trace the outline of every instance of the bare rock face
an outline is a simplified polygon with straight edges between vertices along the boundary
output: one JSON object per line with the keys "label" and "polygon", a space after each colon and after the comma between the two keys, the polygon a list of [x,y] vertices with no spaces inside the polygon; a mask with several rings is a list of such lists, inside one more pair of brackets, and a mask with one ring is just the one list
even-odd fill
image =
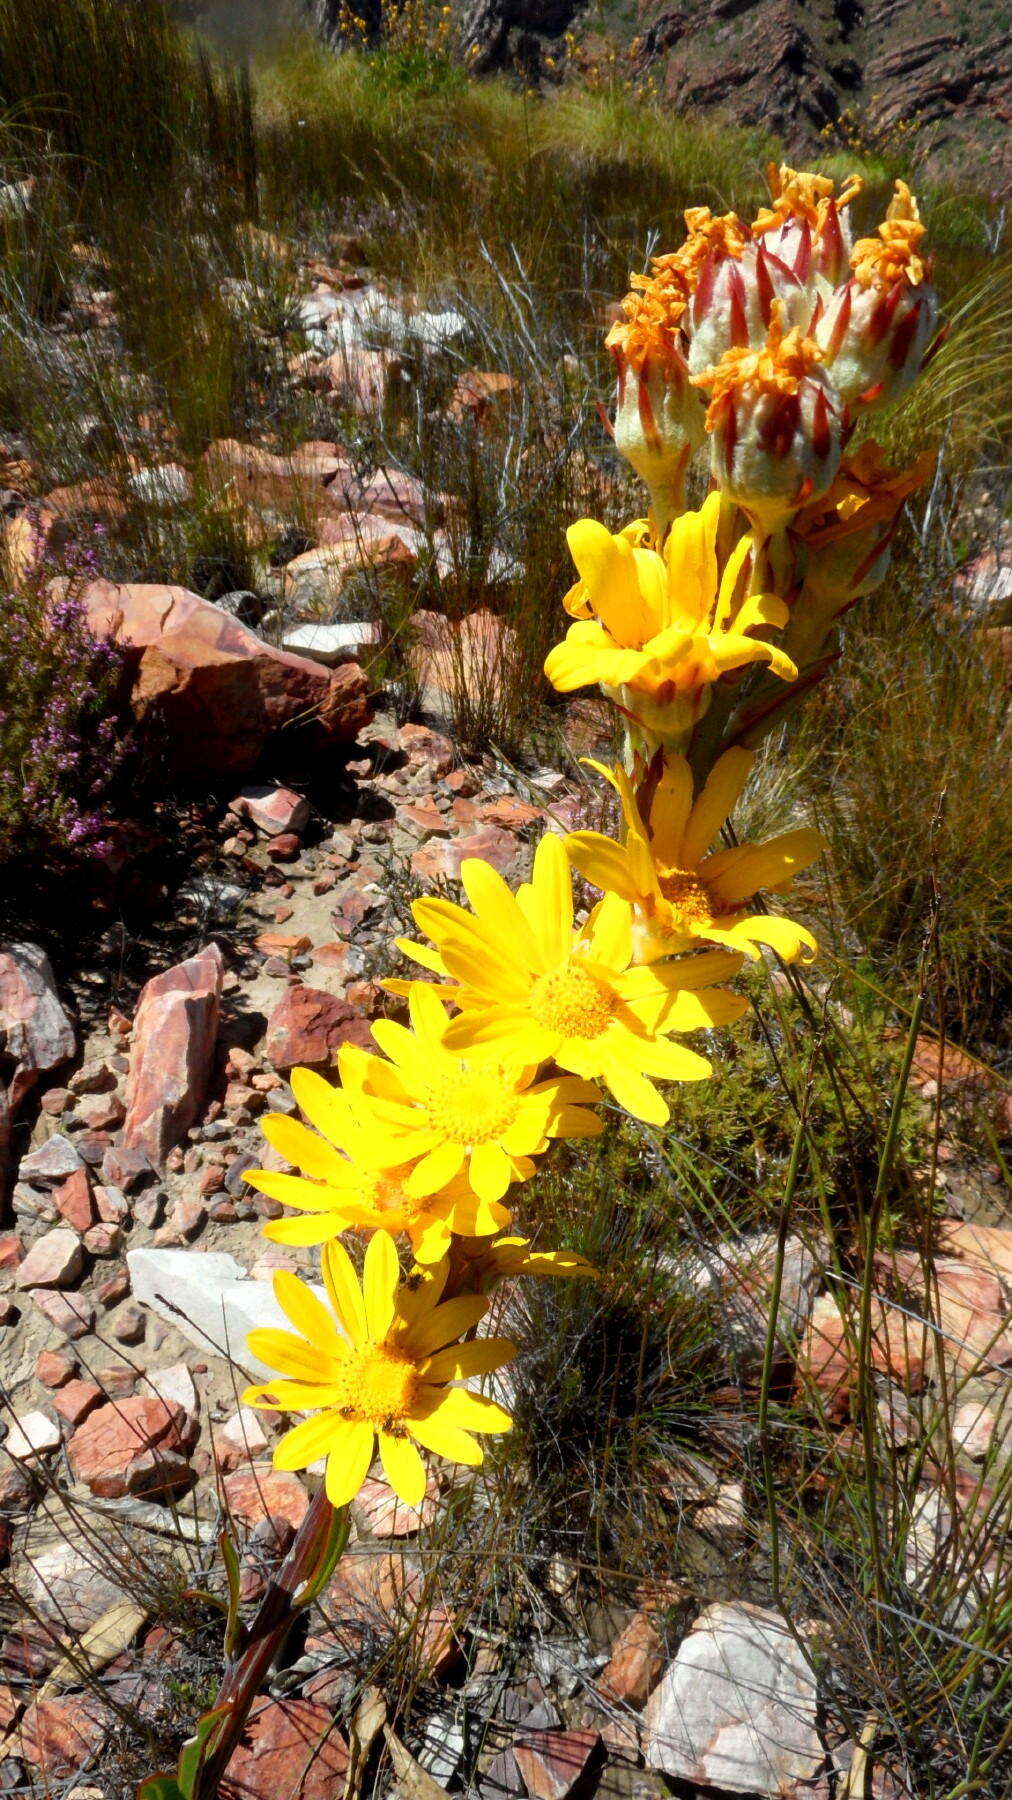
{"label": "bare rock face", "polygon": [[804,1651],[779,1615],[746,1603],[716,1602],[697,1618],[646,1708],[646,1765],[673,1778],[744,1794],[783,1797],[802,1794],[826,1762],[816,1727],[816,1686],[812,1669]]}
{"label": "bare rock face", "polygon": [[942,0],[881,0],[875,7],[848,0],[640,0],[643,60],[663,65],[665,96],[680,109],[724,109],[734,123],[763,125],[779,133],[794,156],[825,148],[818,134],[846,113],[873,137],[902,123],[931,128],[933,154],[952,160],[953,152],[978,164],[985,156],[997,187],[1012,174],[1008,121],[1012,98],[1012,31],[1007,8],[992,2],[957,10]]}
{"label": "bare rock face", "polygon": [[184,775],[243,775],[252,769],[275,731],[302,719],[323,741],[350,741],[370,719],[366,676],[353,661],[328,671],[315,661],[273,648],[221,608],[181,588],[151,584],[117,584],[102,580],[88,583],[80,595],[92,630],[126,648],[131,707],[141,731],[155,739],[176,773]]}
{"label": "bare rock face", "polygon": [[48,957],[38,945],[31,943],[9,943],[0,948],[0,1064],[13,1065],[9,1078],[8,1099],[12,1115],[40,1076],[60,1066],[74,1055],[76,1044],[75,1030],[61,1003]]}
{"label": "bare rock face", "polygon": [[142,991],[135,1021],[129,1068],[124,1142],[126,1149],[143,1151],[155,1163],[159,1164],[195,1121],[205,1096],[217,1033],[223,965],[220,949],[212,943],[195,956],[149,980]]}

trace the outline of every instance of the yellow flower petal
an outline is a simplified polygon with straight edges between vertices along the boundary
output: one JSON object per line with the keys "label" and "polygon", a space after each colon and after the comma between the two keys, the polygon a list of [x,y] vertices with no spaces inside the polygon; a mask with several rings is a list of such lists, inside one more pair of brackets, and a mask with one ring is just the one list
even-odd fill
{"label": "yellow flower petal", "polygon": [[516,1346],[506,1338],[484,1338],[473,1342],[451,1345],[434,1353],[420,1369],[420,1374],[426,1382],[439,1383],[466,1379],[493,1371],[513,1360],[517,1353]]}
{"label": "yellow flower petal", "polygon": [[325,1485],[328,1499],[334,1507],[343,1507],[355,1497],[369,1473],[375,1451],[375,1434],[371,1426],[361,1423],[352,1423],[344,1425],[344,1430],[327,1459]]}
{"label": "yellow flower petal", "polygon": [[393,1320],[396,1294],[399,1281],[399,1264],[396,1250],[389,1235],[384,1232],[375,1232],[369,1241],[364,1256],[362,1289],[368,1336],[373,1342],[380,1343],[386,1338]]}
{"label": "yellow flower petal", "polygon": [[334,1410],[322,1412],[302,1421],[287,1432],[275,1447],[273,1455],[274,1468],[283,1471],[293,1471],[302,1469],[339,1448],[345,1435],[351,1428]]}
{"label": "yellow flower petal", "polygon": [[321,1267],[324,1284],[332,1305],[353,1345],[360,1346],[367,1338],[367,1319],[359,1280],[347,1252],[342,1244],[336,1238],[326,1245],[322,1253]]}
{"label": "yellow flower petal", "polygon": [[326,1357],[302,1337],[274,1327],[252,1328],[247,1335],[247,1347],[254,1358],[286,1375],[313,1381],[325,1380],[339,1361],[343,1359],[343,1352],[331,1358]]}
{"label": "yellow flower petal", "polygon": [[678,853],[672,860],[680,868],[693,869],[702,859],[738,800],[755,762],[754,752],[734,747],[724,753],[715,764],[691,810]]}
{"label": "yellow flower petal", "polygon": [[382,1432],[378,1436],[383,1471],[392,1489],[407,1506],[417,1509],[424,1498],[426,1485],[426,1471],[419,1452],[409,1438]]}
{"label": "yellow flower petal", "polygon": [[325,1356],[343,1358],[347,1346],[330,1311],[296,1275],[287,1270],[278,1270],[273,1277],[273,1289],[276,1300],[298,1332]]}
{"label": "yellow flower petal", "polygon": [[460,1295],[442,1303],[409,1325],[399,1339],[414,1359],[421,1360],[462,1336],[483,1318],[488,1308],[488,1301],[477,1295]]}

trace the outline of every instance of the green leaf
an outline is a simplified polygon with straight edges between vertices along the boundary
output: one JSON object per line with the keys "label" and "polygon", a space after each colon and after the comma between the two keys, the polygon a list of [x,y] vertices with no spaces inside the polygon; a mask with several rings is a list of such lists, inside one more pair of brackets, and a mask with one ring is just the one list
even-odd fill
{"label": "green leaf", "polygon": [[293,1601],[293,1607],[297,1610],[304,1609],[323,1591],[330,1579],[347,1543],[349,1524],[347,1506],[332,1511],[327,1533],[322,1545],[318,1561]]}
{"label": "green leaf", "polygon": [[149,1776],[140,1783],[136,1791],[136,1800],[186,1800],[174,1774],[164,1772]]}
{"label": "green leaf", "polygon": [[218,1538],[218,1545],[225,1568],[228,1585],[229,1596],[224,1643],[225,1658],[230,1662],[239,1648],[243,1630],[239,1614],[240,1604],[240,1563],[234,1541],[227,1531],[223,1529]]}
{"label": "green leaf", "polygon": [[217,1734],[218,1728],[232,1711],[231,1702],[223,1706],[209,1710],[198,1719],[193,1736],[185,1742],[180,1753],[178,1769],[178,1784],[183,1800],[198,1800],[200,1771],[212,1747],[212,1741]]}

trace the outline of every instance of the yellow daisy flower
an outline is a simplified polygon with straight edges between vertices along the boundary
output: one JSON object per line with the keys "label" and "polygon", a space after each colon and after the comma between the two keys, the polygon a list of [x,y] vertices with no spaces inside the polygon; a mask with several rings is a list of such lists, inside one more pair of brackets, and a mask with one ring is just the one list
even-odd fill
{"label": "yellow daisy flower", "polygon": [[384,1135],[391,1162],[414,1164],[404,1183],[405,1192],[416,1199],[439,1193],[463,1173],[477,1198],[491,1204],[502,1199],[510,1184],[530,1172],[529,1159],[545,1150],[551,1138],[599,1135],[603,1121],[586,1108],[601,1099],[600,1091],[588,1081],[569,1076],[535,1080],[537,1065],[502,1059],[495,1048],[465,1057],[446,1046],[447,1015],[435,989],[415,982],[409,990],[410,1029],[387,1019],[375,1022],[372,1033],[389,1061],[359,1053],[365,1067],[363,1095],[374,1128]]}
{"label": "yellow daisy flower", "polygon": [[709,985],[737,971],[739,957],[706,956],[660,969],[633,967],[632,908],[613,894],[598,905],[582,927],[574,927],[572,878],[565,848],[558,837],[548,832],[538,843],[531,880],[514,895],[500,875],[479,859],[467,859],[460,872],[473,913],[446,900],[426,898],[413,903],[415,920],[435,945],[441,967],[457,984],[450,992],[461,1013],[449,1023],[444,1041],[447,1050],[532,1065],[551,1061],[573,1074],[603,1082],[626,1111],[650,1123],[665,1124],[669,1109],[650,1077],[672,1080],[703,1080],[712,1070],[704,1056],[666,1039],[666,1033],[726,1023],[745,1011],[744,999]]}
{"label": "yellow daisy flower", "polygon": [[758,845],[746,844],[706,852],[740,796],[755,759],[751,751],[732,747],[719,758],[695,802],[691,772],[685,757],[667,757],[646,825],[625,772],[594,765],[616,788],[622,800],[627,834],[624,844],[592,831],[569,834],[565,846],[575,867],[591,883],[628,901],[642,922],[640,954],[648,959],[691,948],[701,940],[722,944],[757,960],[761,943],[771,947],[786,961],[812,961],[819,946],[806,928],[784,917],[747,913],[745,902],[761,888],[789,892],[792,877],[821,854],[825,842],[814,828],[792,830]]}
{"label": "yellow daisy flower", "polygon": [[592,617],[580,619],[546,658],[545,675],[560,692],[597,682],[633,718],[665,739],[690,731],[709,703],[711,685],[723,674],[752,662],[765,662],[781,679],[795,680],[797,668],[776,646],[746,634],[757,628],[782,627],[790,617],[786,604],[772,593],[736,599],[752,540],[741,537],[720,573],[716,551],[722,497],[715,491],[698,512],[686,512],[673,522],[661,552],[635,542],[636,531],[614,535],[596,520],[581,520],[568,529],[568,542],[581,579],[580,596],[571,606],[586,605]]}
{"label": "yellow daisy flower", "polygon": [[[507,1208],[479,1198],[461,1176],[437,1193],[419,1198],[404,1190],[412,1164],[375,1165],[377,1130],[367,1130],[367,1106],[358,1095],[353,1113],[348,1090],[337,1090],[314,1070],[294,1069],[290,1081],[301,1110],[316,1130],[282,1114],[263,1118],[262,1129],[272,1147],[303,1173],[294,1175],[268,1170],[248,1170],[245,1179],[257,1190],[305,1215],[265,1223],[262,1234],[273,1242],[304,1246],[323,1244],[350,1227],[407,1234],[417,1261],[429,1263],[445,1254],[453,1233],[476,1237],[490,1236],[510,1222]],[[528,1158],[516,1158],[516,1179],[528,1179],[536,1165]],[[345,1057],[344,1071],[352,1093],[359,1069]]]}
{"label": "yellow daisy flower", "polygon": [[484,1453],[472,1434],[509,1431],[512,1422],[506,1410],[483,1396],[449,1384],[500,1368],[515,1355],[515,1345],[493,1337],[466,1344],[457,1341],[487,1313],[488,1300],[468,1294],[440,1303],[449,1261],[437,1266],[429,1280],[401,1285],[397,1254],[387,1233],[376,1233],[367,1245],[361,1285],[344,1246],[334,1240],[322,1250],[323,1281],[332,1312],[296,1275],[279,1271],[274,1278],[274,1294],[296,1332],[261,1327],[247,1334],[251,1354],[279,1371],[282,1378],[247,1388],[242,1403],[268,1410],[311,1414],[287,1432],[274,1448],[274,1467],[296,1471],[326,1457],[326,1494],[336,1508],[350,1502],[368,1475],[378,1443],[384,1474],[404,1503],[417,1508],[425,1492],[426,1472],[418,1447],[455,1462],[479,1466]]}

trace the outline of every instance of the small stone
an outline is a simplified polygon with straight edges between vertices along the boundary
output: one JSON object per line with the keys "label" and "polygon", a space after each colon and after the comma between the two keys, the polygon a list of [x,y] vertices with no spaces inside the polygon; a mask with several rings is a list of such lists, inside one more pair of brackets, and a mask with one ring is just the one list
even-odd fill
{"label": "small stone", "polygon": [[121,1224],[129,1217],[130,1207],[125,1195],[116,1187],[97,1185],[94,1190],[94,1201],[99,1221],[109,1225]]}
{"label": "small stone", "polygon": [[52,1791],[52,1784],[74,1776],[94,1762],[108,1741],[118,1716],[93,1693],[34,1700],[27,1707],[17,1727],[18,1752],[22,1759],[40,1772],[47,1787]]}
{"label": "small stone", "polygon": [[50,1117],[58,1117],[70,1104],[73,1097],[67,1087],[56,1087],[47,1091],[40,1100],[40,1111]]}
{"label": "small stone", "polygon": [[269,1018],[265,1048],[266,1059],[277,1069],[288,1070],[295,1066],[330,1068],[335,1065],[338,1048],[350,1043],[365,1047],[372,1042],[367,1022],[343,999],[323,991],[297,984],[288,988]]}
{"label": "small stone", "polygon": [[129,1274],[125,1267],[117,1271],[98,1287],[96,1297],[100,1304],[106,1308],[116,1305],[128,1296],[130,1289]]}
{"label": "small stone", "polygon": [[83,1242],[87,1252],[96,1257],[118,1256],[123,1246],[123,1232],[117,1224],[96,1223],[84,1235]]}
{"label": "small stone", "polygon": [[72,1296],[49,1289],[34,1289],[30,1295],[36,1308],[46,1316],[52,1325],[70,1339],[75,1340],[88,1334],[93,1328],[95,1315],[92,1306],[78,1294]]}
{"label": "small stone", "polygon": [[110,1400],[125,1398],[133,1394],[136,1386],[137,1374],[132,1365],[121,1363],[97,1370],[95,1377],[105,1396]]}
{"label": "small stone", "polygon": [[277,1517],[285,1520],[297,1531],[308,1509],[308,1495],[295,1474],[274,1470],[270,1464],[262,1464],[227,1475],[223,1483],[223,1495],[228,1510],[240,1524],[253,1528],[266,1518]]}
{"label": "small stone", "polygon": [[36,1377],[42,1384],[54,1389],[62,1387],[76,1375],[78,1365],[75,1359],[63,1352],[47,1350],[40,1353],[36,1362]]}
{"label": "small stone", "polygon": [[267,853],[271,860],[277,862],[292,862],[300,855],[302,848],[302,842],[300,837],[294,833],[288,832],[279,834],[268,841],[266,847]]}
{"label": "small stone", "polygon": [[8,1271],[16,1269],[22,1260],[23,1246],[20,1238],[13,1233],[0,1238],[0,1271]]}
{"label": "small stone", "polygon": [[124,1122],[126,1110],[123,1100],[114,1092],[109,1094],[93,1096],[78,1105],[75,1115],[82,1120],[90,1131],[95,1132],[114,1130]]}
{"label": "small stone", "polygon": [[107,1400],[102,1390],[96,1383],[78,1378],[70,1381],[56,1393],[53,1403],[55,1409],[62,1419],[74,1430],[95,1408]]}
{"label": "small stone", "polygon": [[19,1167],[19,1179],[43,1185],[51,1185],[75,1173],[82,1165],[82,1159],[74,1145],[66,1136],[57,1133],[48,1138],[40,1148],[21,1160]]}
{"label": "small stone", "polygon": [[15,1286],[20,1289],[61,1288],[71,1286],[81,1273],[83,1262],[81,1243],[75,1231],[59,1227],[46,1233],[34,1243],[15,1273]]}
{"label": "small stone", "polygon": [[7,1454],[18,1461],[26,1461],[46,1455],[58,1448],[61,1440],[59,1428],[51,1418],[41,1411],[36,1411],[14,1419],[2,1446]]}
{"label": "small stone", "polygon": [[639,1709],[644,1705],[662,1675],[666,1661],[664,1643],[652,1619],[647,1613],[640,1611],[635,1614],[614,1644],[611,1657],[598,1678],[598,1686],[605,1697]]}
{"label": "small stone", "polygon": [[248,818],[264,835],[299,834],[304,830],[310,819],[310,806],[303,797],[284,787],[248,786],[230,804],[230,810],[238,816]]}
{"label": "small stone", "polygon": [[[161,1449],[168,1457],[185,1448],[181,1432],[182,1417],[178,1409],[160,1399],[137,1396],[104,1404],[96,1409],[72,1435],[67,1445],[67,1455],[75,1479],[86,1482],[96,1496],[115,1498],[134,1491],[134,1461],[151,1449]],[[145,1462],[140,1472],[143,1478],[150,1481],[151,1467]]]}
{"label": "small stone", "polygon": [[537,1800],[564,1800],[581,1779],[594,1759],[600,1757],[602,1749],[600,1735],[595,1731],[539,1731],[525,1732],[513,1742],[513,1753],[530,1795]]}
{"label": "small stone", "polygon": [[245,1463],[251,1463],[268,1448],[268,1440],[259,1416],[254,1409],[244,1406],[213,1432],[215,1460],[221,1473],[229,1473]]}
{"label": "small stone", "polygon": [[60,1216],[79,1233],[85,1233],[94,1220],[94,1211],[89,1177],[86,1169],[81,1167],[63,1181],[54,1191],[53,1198]]}
{"label": "small stone", "polygon": [[70,1078],[67,1084],[72,1094],[79,1096],[101,1094],[115,1087],[116,1083],[115,1073],[104,1059],[96,1059],[85,1062]]}
{"label": "small stone", "polygon": [[125,1306],[112,1322],[110,1327],[112,1335],[117,1341],[129,1345],[134,1345],[142,1342],[145,1334],[145,1313],[138,1305]]}
{"label": "small stone", "polygon": [[154,1229],[160,1224],[164,1209],[165,1197],[159,1190],[153,1190],[139,1196],[133,1206],[133,1215],[137,1223],[148,1229]]}
{"label": "small stone", "polygon": [[104,1183],[118,1188],[128,1195],[141,1186],[156,1172],[150,1158],[144,1149],[123,1144],[109,1148],[102,1160],[102,1178]]}
{"label": "small stone", "polygon": [[135,1020],[128,1081],[124,1147],[156,1161],[161,1160],[193,1124],[205,1099],[217,1033],[223,968],[221,950],[211,942],[200,953],[152,978],[142,990]]}

